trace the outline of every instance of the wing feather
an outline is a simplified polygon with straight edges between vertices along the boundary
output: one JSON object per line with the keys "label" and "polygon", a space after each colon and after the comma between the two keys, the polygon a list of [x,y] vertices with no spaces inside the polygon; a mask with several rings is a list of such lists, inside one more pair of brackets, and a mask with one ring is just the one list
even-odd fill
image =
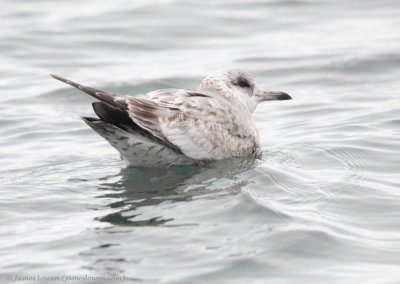
{"label": "wing feather", "polygon": [[105,102],[122,109],[127,111],[127,105],[124,101],[124,96],[117,95],[93,88],[85,86],[70,80],[57,75],[51,74],[49,75],[58,80],[68,84],[92,96],[101,101]]}
{"label": "wing feather", "polygon": [[245,110],[219,97],[207,94],[194,93],[181,90],[159,90],[150,93],[143,97],[129,97],[127,101],[129,114],[133,121],[149,131],[154,135],[175,145],[186,155],[191,158],[203,160],[220,159],[236,155],[243,155],[256,154],[259,150],[259,142],[258,133],[251,115]]}
{"label": "wing feather", "polygon": [[101,101],[103,103],[94,103],[93,107],[96,113],[101,119],[109,122],[127,131],[137,132],[150,139],[166,146],[178,153],[182,153],[179,147],[169,142],[167,138],[159,130],[158,122],[158,117],[154,114],[157,109],[157,105],[153,101],[137,99],[136,110],[139,116],[134,121],[128,114],[128,102],[130,97],[110,93],[93,88],[85,86],[57,75],[49,74],[54,78],[70,85],[88,94]]}

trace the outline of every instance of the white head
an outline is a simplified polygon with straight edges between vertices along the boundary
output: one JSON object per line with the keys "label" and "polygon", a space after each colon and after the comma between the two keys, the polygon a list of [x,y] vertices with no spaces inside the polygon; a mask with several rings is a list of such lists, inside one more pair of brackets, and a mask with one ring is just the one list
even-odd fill
{"label": "white head", "polygon": [[240,69],[230,69],[228,70],[219,70],[210,75],[203,80],[198,88],[198,91],[208,92],[220,95],[231,100],[234,99],[240,104],[246,108],[249,112],[253,112],[258,104],[261,102],[271,100],[287,100],[292,98],[289,95],[283,92],[267,91],[261,89],[256,86],[253,79],[250,74]]}

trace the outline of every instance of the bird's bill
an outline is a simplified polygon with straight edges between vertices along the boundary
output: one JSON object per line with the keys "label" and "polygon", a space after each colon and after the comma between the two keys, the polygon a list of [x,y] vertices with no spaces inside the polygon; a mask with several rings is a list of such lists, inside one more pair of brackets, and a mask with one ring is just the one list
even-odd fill
{"label": "bird's bill", "polygon": [[259,89],[258,89],[255,94],[257,97],[259,101],[263,101],[280,100],[288,100],[292,99],[292,97],[286,93],[279,91],[266,91]]}

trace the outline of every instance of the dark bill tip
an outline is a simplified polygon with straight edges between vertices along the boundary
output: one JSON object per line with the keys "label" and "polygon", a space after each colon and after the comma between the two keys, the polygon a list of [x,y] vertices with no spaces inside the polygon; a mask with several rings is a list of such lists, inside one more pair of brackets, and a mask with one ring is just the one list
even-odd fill
{"label": "dark bill tip", "polygon": [[278,96],[278,100],[288,100],[292,99],[292,97],[286,93],[282,92],[280,92],[280,94]]}

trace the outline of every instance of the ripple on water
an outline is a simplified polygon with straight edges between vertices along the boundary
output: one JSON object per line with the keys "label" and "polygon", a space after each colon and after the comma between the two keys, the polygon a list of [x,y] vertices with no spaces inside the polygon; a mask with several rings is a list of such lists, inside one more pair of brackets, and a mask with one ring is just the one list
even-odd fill
{"label": "ripple on water", "polygon": [[[398,264],[400,260],[399,171],[399,47],[399,5],[390,0],[374,1],[352,1],[342,5],[341,1],[256,1],[215,2],[173,1],[66,1],[55,4],[47,0],[15,3],[9,0],[2,0],[1,40],[2,64],[0,87],[0,152],[1,214],[0,223],[1,269],[3,274],[52,275],[126,275],[127,282],[204,283],[322,283],[399,283]],[[251,71],[262,88],[286,91],[294,97],[292,101],[263,103],[254,114],[261,136],[263,155],[256,159],[231,159],[201,166],[152,169],[127,168],[115,151],[80,120],[79,116],[93,115],[90,96],[50,78],[48,73],[54,73],[87,85],[115,93],[134,95],[157,89],[173,87],[195,89],[203,76],[214,70],[226,67],[240,67]]]}

